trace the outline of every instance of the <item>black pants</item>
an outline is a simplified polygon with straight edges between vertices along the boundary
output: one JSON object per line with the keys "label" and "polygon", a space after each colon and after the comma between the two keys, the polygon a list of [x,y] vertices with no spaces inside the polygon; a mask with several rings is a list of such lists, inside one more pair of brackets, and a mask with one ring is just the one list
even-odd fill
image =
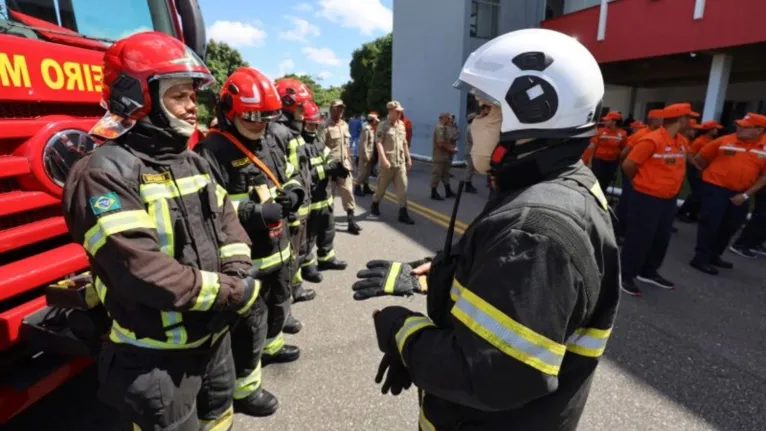
{"label": "black pants", "polygon": [[286,263],[279,268],[270,273],[260,276],[261,286],[261,292],[252,310],[243,317],[233,329],[232,338],[232,349],[236,371],[236,388],[234,392],[234,398],[239,399],[246,398],[252,393],[261,387],[261,359],[263,352],[273,354],[279,351],[284,344],[282,329],[290,312],[291,296],[289,283],[291,275],[291,266]]}
{"label": "black pants", "polygon": [[332,259],[335,255],[334,245],[333,244],[335,236],[335,222],[333,208],[331,205],[323,208],[312,210],[309,216],[308,225],[308,249],[310,254],[316,245],[318,260],[320,261]]}
{"label": "black pants", "polygon": [[729,244],[733,236],[745,220],[749,206],[746,202],[739,206],[734,206],[729,199],[739,193],[704,182],[701,187],[702,192],[701,197],[702,203],[697,235],[696,253],[694,261],[701,264],[711,264],[714,258],[719,258]]}
{"label": "black pants", "polygon": [[701,206],[701,201],[700,197],[702,180],[700,171],[693,165],[687,162],[686,170],[687,176],[687,180],[690,186],[691,192],[686,198],[681,208],[679,209],[678,214],[685,215],[692,217],[698,217]]}
{"label": "black pants", "polygon": [[230,336],[227,332],[209,349],[189,351],[171,351],[136,348],[107,343],[101,351],[98,363],[100,386],[98,394],[100,399],[120,412],[125,429],[135,429],[134,425],[145,431],[172,429],[176,431],[197,431],[217,426],[222,430],[230,430],[233,425],[232,397],[234,390],[235,375]]}
{"label": "black pants", "polygon": [[617,217],[617,222],[615,225],[615,232],[618,237],[625,237],[627,230],[627,222],[629,210],[629,203],[630,197],[633,192],[633,187],[631,181],[620,168],[620,173],[622,181],[622,191],[619,200],[616,213]]}
{"label": "black pants", "polygon": [[[738,248],[753,249],[763,245],[766,240],[766,187],[756,194],[755,199],[755,203],[751,218],[741,233],[735,244]],[[745,202],[742,206],[748,206],[749,202]]]}
{"label": "black pants", "polygon": [[639,275],[650,277],[656,274],[663,262],[671,239],[673,222],[676,211],[676,199],[662,199],[633,190],[630,199],[630,210],[628,215],[626,235],[621,254],[622,276],[624,280],[631,280]]}
{"label": "black pants", "polygon": [[617,170],[619,164],[619,160],[611,161],[600,160],[594,157],[592,161],[592,170],[598,181],[600,186],[606,195],[608,192],[608,188],[612,183],[614,181]]}
{"label": "black pants", "polygon": [[308,239],[307,232],[307,217],[302,220],[300,220],[298,226],[291,226],[290,230],[291,238],[291,244],[293,252],[293,259],[291,262],[291,272],[292,276],[290,285],[292,294],[295,295],[302,285],[303,281],[301,273],[301,267],[308,259],[308,247],[307,243]]}

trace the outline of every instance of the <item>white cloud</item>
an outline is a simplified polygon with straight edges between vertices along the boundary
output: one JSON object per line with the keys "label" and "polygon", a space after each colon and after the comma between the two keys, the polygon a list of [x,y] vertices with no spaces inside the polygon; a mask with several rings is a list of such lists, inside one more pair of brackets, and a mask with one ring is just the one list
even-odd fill
{"label": "white cloud", "polygon": [[287,59],[279,63],[280,76],[287,74],[290,70],[294,69],[295,65],[294,61],[291,59]]}
{"label": "white cloud", "polygon": [[357,29],[364,35],[371,35],[377,31],[387,33],[392,31],[393,21],[393,14],[392,10],[384,6],[380,0],[319,0],[319,5],[320,9],[318,15],[322,16],[334,23],[339,23],[344,27]]}
{"label": "white cloud", "polygon": [[212,39],[217,41],[226,43],[234,48],[259,46],[263,44],[267,36],[266,32],[252,24],[236,21],[219,20],[214,22],[207,30],[208,39]]}
{"label": "white cloud", "polygon": [[317,74],[317,77],[322,80],[326,80],[332,77],[333,75],[331,72],[327,71],[322,71]]}
{"label": "white cloud", "polygon": [[302,50],[303,54],[307,56],[309,60],[310,60],[318,64],[329,66],[341,66],[341,61],[336,55],[333,51],[327,48],[322,48],[304,47]]}
{"label": "white cloud", "polygon": [[319,37],[320,33],[319,27],[308,22],[309,21],[292,16],[285,16],[285,18],[293,23],[293,28],[285,32],[281,32],[278,36],[282,39],[306,43],[307,41],[306,37],[313,38]]}
{"label": "white cloud", "polygon": [[306,3],[301,3],[293,7],[293,10],[301,12],[310,12],[314,9],[313,8],[310,4]]}

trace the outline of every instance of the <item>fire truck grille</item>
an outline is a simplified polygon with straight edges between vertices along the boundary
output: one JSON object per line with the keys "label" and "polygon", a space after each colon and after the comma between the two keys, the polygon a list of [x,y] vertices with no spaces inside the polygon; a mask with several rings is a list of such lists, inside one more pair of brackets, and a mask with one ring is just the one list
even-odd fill
{"label": "fire truck grille", "polygon": [[0,103],[0,119],[32,119],[49,115],[67,115],[75,117],[100,117],[104,115],[104,110],[99,105],[87,104],[44,103]]}
{"label": "fire truck grille", "polygon": [[48,207],[5,216],[0,218],[0,231],[22,226],[31,223],[49,218],[61,216],[61,209],[57,205],[52,207]]}

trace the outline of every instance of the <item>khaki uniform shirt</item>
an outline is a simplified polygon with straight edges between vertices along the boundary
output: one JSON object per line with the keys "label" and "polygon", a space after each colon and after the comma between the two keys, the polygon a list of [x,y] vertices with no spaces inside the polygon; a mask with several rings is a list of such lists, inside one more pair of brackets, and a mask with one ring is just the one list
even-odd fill
{"label": "khaki uniform shirt", "polygon": [[445,144],[450,144],[449,128],[446,125],[438,124],[435,129],[434,135],[433,150],[433,162],[443,162],[448,161],[450,157],[450,153],[441,146]]}
{"label": "khaki uniform shirt", "polygon": [[407,145],[406,136],[406,129],[403,121],[399,120],[396,124],[391,124],[389,120],[384,120],[378,126],[376,134],[376,141],[381,143],[386,157],[392,167],[402,166],[406,164],[405,146]]}
{"label": "khaki uniform shirt", "polygon": [[324,139],[325,146],[330,150],[334,159],[341,162],[347,169],[351,169],[352,165],[351,160],[349,142],[350,144],[350,133],[348,125],[344,120],[340,119],[337,123],[333,123],[332,120],[328,120],[322,132]]}
{"label": "khaki uniform shirt", "polygon": [[375,141],[375,134],[370,124],[365,124],[362,129],[359,145],[360,150],[358,154],[359,154],[360,159],[366,162],[371,160],[373,156]]}

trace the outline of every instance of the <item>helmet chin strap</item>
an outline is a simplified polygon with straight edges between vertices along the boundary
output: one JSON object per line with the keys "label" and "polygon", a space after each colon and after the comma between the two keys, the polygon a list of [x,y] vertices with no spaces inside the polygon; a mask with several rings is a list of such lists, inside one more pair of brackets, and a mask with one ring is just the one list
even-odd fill
{"label": "helmet chin strap", "polygon": [[[160,79],[159,82],[159,92],[158,90],[159,107],[167,122],[167,127],[180,136],[189,137],[194,133],[196,126],[192,125],[185,121],[178,118],[169,112],[163,101],[164,94],[171,88],[180,84],[187,84],[192,83],[192,79]],[[164,127],[156,124],[155,125],[162,127]]]}
{"label": "helmet chin strap", "polygon": [[250,132],[247,128],[242,125],[242,120],[236,117],[235,117],[233,122],[236,129],[242,136],[250,140],[256,141],[262,139],[266,131],[265,127],[261,132],[257,133]]}
{"label": "helmet chin strap", "polygon": [[495,178],[496,184],[501,191],[511,190],[526,187],[543,181],[551,175],[577,163],[589,143],[588,138],[572,138],[570,139],[542,139],[528,140],[522,144],[517,141],[503,141],[498,145],[507,147],[507,152],[503,157],[502,161],[492,166],[491,173]]}

